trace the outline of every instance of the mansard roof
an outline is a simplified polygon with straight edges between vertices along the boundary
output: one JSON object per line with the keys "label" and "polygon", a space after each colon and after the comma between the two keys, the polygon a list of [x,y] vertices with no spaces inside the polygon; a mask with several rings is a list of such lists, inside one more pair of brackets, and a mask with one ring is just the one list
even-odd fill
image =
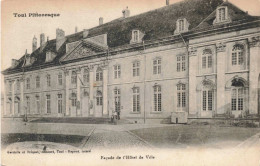
{"label": "mansard roof", "polygon": [[[226,6],[228,9],[228,14],[232,22],[220,24],[215,24],[213,23],[216,18],[216,11],[217,9],[213,11],[210,15],[201,22],[198,26],[193,29],[195,31],[207,30],[211,29],[227,27],[227,26],[250,22],[256,20],[260,20],[260,17],[258,16],[252,16],[237,7],[231,3],[229,3],[230,2],[226,1],[219,6],[217,7]],[[260,26],[259,24],[258,22],[258,26]]]}
{"label": "mansard roof", "polygon": [[[167,6],[138,15],[126,18],[120,18],[96,27],[89,29],[87,39],[102,34],[107,34],[107,45],[109,49],[122,48],[129,46],[133,29],[137,29],[141,31],[145,34],[143,40],[147,41],[151,41],[174,35],[174,31],[176,28],[176,21],[180,18],[186,18],[190,25],[189,28],[195,30],[207,28],[213,26],[213,21],[215,17],[215,10],[220,5],[227,5],[232,10],[229,10],[232,17],[232,22],[237,21],[242,18],[244,20],[249,19],[255,19],[255,17],[247,15],[247,14],[231,4],[220,0],[184,0],[184,1]],[[56,39],[48,41],[43,49],[39,48],[30,55],[36,59],[32,66],[22,67],[24,62],[24,55],[19,61],[21,62],[14,68],[10,68],[4,71],[4,74],[38,69],[47,67],[60,65],[60,60],[66,53],[66,44],[82,40],[83,38],[83,31],[66,36],[66,40],[57,52],[56,49]],[[45,62],[46,54],[47,51],[52,51],[57,55],[52,62]]]}

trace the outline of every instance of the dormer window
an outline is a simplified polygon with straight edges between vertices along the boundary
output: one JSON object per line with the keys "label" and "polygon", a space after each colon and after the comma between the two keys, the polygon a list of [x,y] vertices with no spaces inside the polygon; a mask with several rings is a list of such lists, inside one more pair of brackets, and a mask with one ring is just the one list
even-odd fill
{"label": "dormer window", "polygon": [[226,12],[225,8],[220,8],[219,7],[218,12],[219,21],[223,21],[226,20]]}
{"label": "dormer window", "polygon": [[143,37],[144,37],[144,35],[141,31],[137,30],[132,30],[132,38],[130,42],[131,43],[137,43],[141,42]]}
{"label": "dormer window", "polygon": [[179,18],[176,22],[176,28],[174,32],[174,34],[176,34],[186,32],[188,31],[189,25],[188,21],[184,18],[180,19]]}
{"label": "dormer window", "polygon": [[222,6],[218,8],[217,7],[216,14],[216,18],[213,23],[213,24],[226,22],[230,22],[231,21],[229,16],[228,14],[228,10],[227,6]]}
{"label": "dormer window", "polygon": [[138,36],[138,31],[136,30],[134,31],[133,32],[133,38],[134,42],[137,42],[139,37],[138,38],[139,34]]}
{"label": "dormer window", "polygon": [[180,32],[184,31],[184,20],[183,19],[179,20],[179,24],[178,22],[179,26],[179,30]]}
{"label": "dormer window", "polygon": [[49,51],[46,53],[46,57],[45,62],[49,62],[53,60],[56,56],[56,54],[50,51]]}

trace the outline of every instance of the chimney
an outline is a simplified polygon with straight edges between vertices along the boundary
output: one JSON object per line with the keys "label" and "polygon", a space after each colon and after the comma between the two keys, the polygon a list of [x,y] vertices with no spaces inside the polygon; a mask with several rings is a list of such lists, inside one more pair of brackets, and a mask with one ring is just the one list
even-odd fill
{"label": "chimney", "polygon": [[128,18],[130,15],[130,10],[128,9],[128,5],[125,10],[124,8],[123,12],[122,10],[123,18]]}
{"label": "chimney", "polygon": [[75,33],[79,32],[78,31],[78,27],[76,25],[75,29]]}
{"label": "chimney", "polygon": [[83,38],[86,38],[88,36],[89,32],[89,30],[88,29],[84,29],[83,32]]}
{"label": "chimney", "polygon": [[37,38],[34,36],[36,35],[34,35],[32,43],[32,52],[34,52],[37,48]]}
{"label": "chimney", "polygon": [[166,0],[166,6],[169,6],[170,2],[169,1],[171,0]]}
{"label": "chimney", "polygon": [[103,17],[100,17],[99,20],[99,25],[102,25],[103,23]]}
{"label": "chimney", "polygon": [[65,36],[65,32],[61,29],[57,28],[56,31],[56,51],[60,50],[59,49],[65,41],[66,40]]}
{"label": "chimney", "polygon": [[45,43],[45,34],[43,33],[41,34],[40,35],[40,47],[42,47]]}
{"label": "chimney", "polygon": [[47,36],[47,43],[49,40],[49,36]]}

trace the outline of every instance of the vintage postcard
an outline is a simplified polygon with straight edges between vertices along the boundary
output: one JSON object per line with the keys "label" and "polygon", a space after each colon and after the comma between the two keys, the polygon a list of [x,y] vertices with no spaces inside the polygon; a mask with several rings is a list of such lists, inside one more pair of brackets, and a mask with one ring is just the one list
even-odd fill
{"label": "vintage postcard", "polygon": [[36,166],[124,165],[217,166],[222,165],[249,166],[260,166],[260,0],[254,0],[86,0],[1,0],[1,165],[10,166]]}

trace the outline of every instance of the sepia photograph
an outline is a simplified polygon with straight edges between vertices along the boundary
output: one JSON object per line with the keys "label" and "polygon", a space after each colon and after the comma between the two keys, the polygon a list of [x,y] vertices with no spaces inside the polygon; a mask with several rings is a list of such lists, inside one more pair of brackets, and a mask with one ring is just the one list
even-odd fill
{"label": "sepia photograph", "polygon": [[1,0],[1,7],[1,166],[41,166],[114,165],[213,166],[225,165],[230,166],[260,166],[260,0],[86,0]]}

